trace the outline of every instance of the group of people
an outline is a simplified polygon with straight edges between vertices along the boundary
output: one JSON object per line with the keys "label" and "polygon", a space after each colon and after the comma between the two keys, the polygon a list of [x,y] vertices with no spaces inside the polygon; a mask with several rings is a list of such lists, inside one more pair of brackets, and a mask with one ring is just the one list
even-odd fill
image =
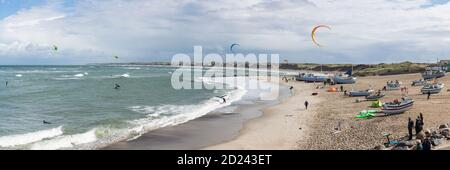
{"label": "group of people", "polygon": [[[412,140],[413,138],[413,128],[414,128],[416,136],[423,131],[424,122],[424,118],[422,113],[420,113],[420,114],[416,119],[415,124],[414,121],[410,118],[408,118],[408,134],[409,132],[408,140]],[[425,137],[417,146],[417,150],[431,150],[431,140],[427,137]]]}

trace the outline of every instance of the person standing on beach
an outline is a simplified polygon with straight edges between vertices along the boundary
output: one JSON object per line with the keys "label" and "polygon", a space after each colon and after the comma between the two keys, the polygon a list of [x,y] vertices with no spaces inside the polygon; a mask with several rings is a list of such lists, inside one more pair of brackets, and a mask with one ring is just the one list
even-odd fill
{"label": "person standing on beach", "polygon": [[421,121],[423,124],[424,122],[424,118],[422,113],[421,112],[419,116]]}
{"label": "person standing on beach", "polygon": [[344,88],[341,84],[340,89],[340,91],[343,92],[344,90]]}
{"label": "person standing on beach", "polygon": [[294,86],[293,88],[293,86],[289,86],[291,87],[289,88],[291,93],[293,93]]}
{"label": "person standing on beach", "polygon": [[414,123],[410,117],[408,119],[408,130],[409,136],[408,140],[412,140],[413,135],[412,131],[414,126]]}
{"label": "person standing on beach", "polygon": [[415,131],[416,131],[416,135],[422,131],[423,129],[423,124],[420,119],[419,116],[416,120]]}
{"label": "person standing on beach", "polygon": [[427,98],[427,100],[429,100],[431,95],[431,92],[429,90],[427,94],[428,95]]}
{"label": "person standing on beach", "polygon": [[304,104],[306,109],[307,110],[308,110],[309,102],[307,101],[306,100]]}

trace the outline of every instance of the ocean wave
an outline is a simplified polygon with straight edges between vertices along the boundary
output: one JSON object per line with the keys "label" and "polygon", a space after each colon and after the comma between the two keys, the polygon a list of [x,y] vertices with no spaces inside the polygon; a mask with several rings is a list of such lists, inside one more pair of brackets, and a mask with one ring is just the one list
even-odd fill
{"label": "ocean wave", "polygon": [[80,134],[68,135],[59,136],[51,139],[45,140],[40,141],[32,144],[30,147],[31,150],[53,150],[67,148],[74,148],[75,146],[90,143],[97,141],[96,130],[98,129],[93,129],[91,130]]}
{"label": "ocean wave", "polygon": [[51,129],[38,131],[25,134],[13,135],[0,137],[0,146],[3,147],[11,147],[15,146],[24,145],[43,140],[43,139],[50,138],[62,135],[63,133],[62,126],[59,127]]}
{"label": "ocean wave", "polygon": [[[143,114],[147,114],[147,118],[138,119],[128,122],[135,126],[129,130],[127,134],[134,134],[134,138],[128,139],[131,140],[137,138],[142,134],[153,130],[165,127],[178,125],[196,119],[205,115],[217,109],[229,106],[234,102],[241,100],[247,91],[243,88],[239,87],[236,87],[235,90],[229,91],[226,96],[227,100],[227,103],[223,103],[216,97],[211,98],[199,104],[193,105],[174,105],[152,106],[136,106],[130,107],[130,110]],[[211,81],[207,79],[201,79],[201,81],[205,81],[207,83],[220,83],[217,81]]]}

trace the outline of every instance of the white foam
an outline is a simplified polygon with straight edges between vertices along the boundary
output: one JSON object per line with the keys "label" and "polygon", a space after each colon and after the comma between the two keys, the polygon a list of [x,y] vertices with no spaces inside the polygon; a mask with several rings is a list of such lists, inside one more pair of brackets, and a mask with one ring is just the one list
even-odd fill
{"label": "white foam", "polygon": [[17,74],[16,77],[22,77],[24,75],[20,74]]}
{"label": "white foam", "polygon": [[123,69],[134,70],[140,70],[142,68],[138,67],[126,67]]}
{"label": "white foam", "polygon": [[56,128],[45,130],[23,134],[7,136],[0,137],[0,146],[3,147],[9,147],[28,144],[35,142],[40,141],[44,139],[59,136],[63,134],[62,126]]}
{"label": "white foam", "polygon": [[[146,114],[147,118],[130,121],[130,123],[134,125],[134,128],[130,129],[127,133],[135,136],[132,139],[138,138],[137,137],[146,132],[160,128],[169,126],[173,126],[184,123],[189,121],[203,116],[217,109],[231,105],[233,102],[238,101],[245,95],[247,91],[243,88],[237,86],[236,89],[231,91],[227,93],[228,103],[223,103],[219,102],[215,97],[196,105],[174,105],[152,106],[136,106],[129,108],[132,110],[139,113]],[[214,81],[207,79],[197,79],[205,82],[206,83],[221,83],[221,81]]]}
{"label": "white foam", "polygon": [[119,76],[122,77],[127,78],[131,76],[128,74],[124,74]]}
{"label": "white foam", "polygon": [[67,148],[72,148],[78,145],[94,142],[97,140],[96,133],[96,129],[93,129],[89,131],[84,133],[72,135],[69,135],[59,136],[55,138],[47,140],[43,140],[35,143],[30,146],[31,151],[32,150],[53,150]]}
{"label": "white foam", "polygon": [[84,75],[89,75],[89,73],[87,72],[85,72]]}
{"label": "white foam", "polygon": [[84,77],[84,74],[77,74],[75,75],[73,76],[75,77]]}

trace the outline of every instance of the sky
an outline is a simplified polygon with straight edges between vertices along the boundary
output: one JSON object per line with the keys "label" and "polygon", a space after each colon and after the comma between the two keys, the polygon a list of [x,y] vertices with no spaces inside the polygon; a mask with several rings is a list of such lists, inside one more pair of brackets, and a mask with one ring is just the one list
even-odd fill
{"label": "sky", "polygon": [[[94,63],[170,61],[175,54],[182,53],[192,55],[194,46],[202,46],[204,54],[212,53],[229,54],[229,46],[234,43],[240,44],[235,51],[242,54],[255,53],[280,54],[280,59],[293,62],[336,63],[387,63],[408,61],[419,62],[434,62],[438,59],[450,59],[450,5],[449,0],[276,0],[245,0],[239,1],[219,0],[67,0],[0,0],[0,65],[19,64],[81,64]],[[322,29],[317,30],[317,40],[323,47],[315,46],[311,40],[311,31],[314,26],[323,24],[330,26],[332,30]],[[58,45],[58,51],[51,50],[53,45]],[[121,57],[115,60],[113,56]]]}

